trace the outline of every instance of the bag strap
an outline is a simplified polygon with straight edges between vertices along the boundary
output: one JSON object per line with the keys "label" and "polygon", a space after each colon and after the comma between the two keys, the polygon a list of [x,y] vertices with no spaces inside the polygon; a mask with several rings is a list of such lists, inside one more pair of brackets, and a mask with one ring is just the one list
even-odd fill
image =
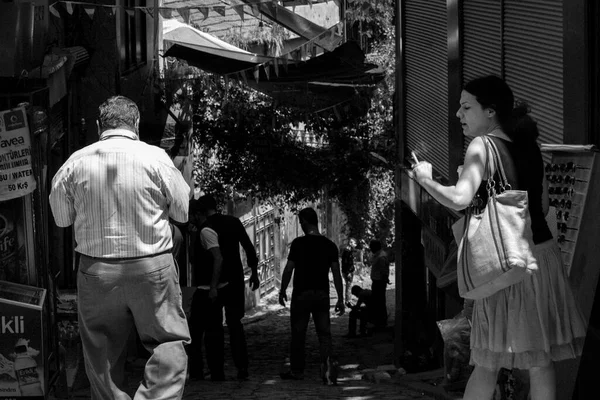
{"label": "bag strap", "polygon": [[502,161],[500,155],[500,153],[495,143],[492,139],[488,138],[487,139],[494,156],[495,161],[501,180],[500,184],[503,191],[509,189],[510,191],[511,186],[508,182]]}
{"label": "bag strap", "polygon": [[488,198],[495,196],[495,183],[492,172],[494,170],[493,166],[495,165],[495,156],[493,152],[489,143],[491,140],[485,135],[481,137],[484,144],[486,155],[486,160],[485,167],[484,176],[487,176],[487,180],[486,189],[488,194]]}

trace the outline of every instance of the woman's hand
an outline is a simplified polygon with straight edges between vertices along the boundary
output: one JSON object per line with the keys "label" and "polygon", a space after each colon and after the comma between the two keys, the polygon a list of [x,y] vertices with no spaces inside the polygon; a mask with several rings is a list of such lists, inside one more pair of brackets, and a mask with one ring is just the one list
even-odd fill
{"label": "woman's hand", "polygon": [[414,165],[412,171],[414,179],[419,183],[426,179],[432,179],[432,164],[425,161],[421,161]]}

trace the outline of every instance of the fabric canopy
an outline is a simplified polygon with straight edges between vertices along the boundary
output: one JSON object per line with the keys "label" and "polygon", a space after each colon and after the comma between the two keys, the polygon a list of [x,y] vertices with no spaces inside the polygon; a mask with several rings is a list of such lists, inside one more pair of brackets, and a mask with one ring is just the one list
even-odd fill
{"label": "fabric canopy", "polygon": [[358,101],[364,103],[369,97],[376,84],[386,76],[377,65],[365,63],[365,56],[356,42],[349,42],[342,44],[333,50],[312,58],[306,61],[293,61],[287,55],[277,58],[261,56],[233,46],[215,37],[176,20],[164,20],[163,39],[173,44],[163,55],[186,60],[188,64],[209,72],[241,79],[251,87],[272,97],[280,104],[304,108],[308,111],[318,111],[340,104]]}
{"label": "fabric canopy", "polygon": [[341,45],[334,50],[312,58],[307,61],[289,64],[286,68],[279,67],[279,75],[272,72],[268,76],[262,67],[258,80],[251,70],[243,72],[248,85],[272,97],[282,104],[304,108],[311,111],[319,111],[336,105],[365,103],[369,99],[377,84],[385,78],[385,72],[375,64],[365,63],[365,56],[356,42],[348,42]]}
{"label": "fabric canopy", "polygon": [[241,49],[193,27],[173,19],[163,20],[163,40],[167,41],[172,44],[164,55],[186,60],[188,64],[209,72],[224,75],[237,72],[271,60],[273,58],[258,55]]}

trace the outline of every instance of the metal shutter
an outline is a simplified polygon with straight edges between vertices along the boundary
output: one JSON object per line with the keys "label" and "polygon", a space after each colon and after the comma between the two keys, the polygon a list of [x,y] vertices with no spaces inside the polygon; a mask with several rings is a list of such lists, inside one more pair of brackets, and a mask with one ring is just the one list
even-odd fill
{"label": "metal shutter", "polygon": [[563,130],[563,28],[562,24],[563,12],[563,2],[559,0],[505,0],[504,8],[504,45],[505,79],[512,89],[516,99],[526,100],[532,109],[532,116],[537,120],[540,133],[539,143],[564,143]]}
{"label": "metal shutter", "polygon": [[[475,78],[492,74],[502,76],[502,12],[501,1],[477,0],[464,0],[463,5],[463,52],[462,56],[463,64],[463,85]],[[463,155],[472,139],[464,136],[464,150]]]}
{"label": "metal shutter", "polygon": [[408,148],[417,152],[420,159],[426,160],[432,163],[436,172],[448,178],[449,151],[448,146],[448,75],[447,18],[446,0],[405,0],[405,32],[404,43],[406,66],[406,140]]}

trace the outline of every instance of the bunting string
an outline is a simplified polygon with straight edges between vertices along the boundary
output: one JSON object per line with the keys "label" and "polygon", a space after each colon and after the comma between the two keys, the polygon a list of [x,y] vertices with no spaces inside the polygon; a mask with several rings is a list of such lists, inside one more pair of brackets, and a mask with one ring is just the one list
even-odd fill
{"label": "bunting string", "polygon": [[[171,15],[173,11],[177,11],[185,19],[181,12],[189,12],[194,9],[201,12],[208,17],[208,12],[213,11],[222,16],[224,16],[227,9],[233,10],[240,15],[241,19],[244,19],[243,15],[245,6],[250,9],[250,13],[256,15],[256,6],[262,4],[270,4],[277,3],[273,0],[254,0],[245,4],[227,5],[220,5],[206,6],[194,5],[182,7],[178,6],[169,7],[165,6],[158,7],[159,13]],[[109,9],[123,8],[127,10],[134,10],[139,9],[152,15],[155,7],[137,6],[124,6],[113,4],[100,4],[80,1],[61,0],[51,3],[49,6],[53,15],[57,16],[56,7],[59,4],[63,4],[68,13],[72,15],[74,10],[72,6],[76,5],[83,6],[87,10],[91,8],[111,8]],[[329,0],[301,0],[304,5],[314,6],[313,4],[329,2]]]}
{"label": "bunting string", "polygon": [[[258,83],[261,67],[269,81],[272,70],[278,77],[280,72],[280,65],[287,72],[289,59],[296,65],[310,56],[316,56],[316,47],[323,49],[318,43],[322,39],[329,37],[333,38],[336,33],[340,34],[342,29],[341,22],[334,25],[318,36],[306,41],[294,48],[290,49],[288,53],[279,57],[274,57],[269,61],[263,63],[235,73],[230,75],[239,78],[242,74],[242,79],[246,82],[246,73],[250,73]],[[199,6],[195,5],[183,7],[158,7],[158,11],[163,18],[168,19],[173,18],[176,12],[188,24],[190,20],[190,14],[192,10],[200,12],[205,20],[211,11],[221,16],[225,16],[227,9],[234,10],[244,22],[244,8],[248,8],[247,15],[259,15],[257,4],[273,4],[275,0],[256,0],[245,4],[227,5]],[[114,10],[118,8],[123,9],[130,16],[134,16],[134,11],[139,10],[154,18],[155,7],[134,6],[128,7],[119,5],[99,4],[81,1],[59,0],[49,5],[49,11],[57,18],[61,17],[57,7],[62,5],[69,15],[73,15],[76,5],[82,8],[92,20],[98,8],[104,8]],[[303,4],[310,5],[312,8],[313,3],[327,2],[330,0],[301,0]]]}

